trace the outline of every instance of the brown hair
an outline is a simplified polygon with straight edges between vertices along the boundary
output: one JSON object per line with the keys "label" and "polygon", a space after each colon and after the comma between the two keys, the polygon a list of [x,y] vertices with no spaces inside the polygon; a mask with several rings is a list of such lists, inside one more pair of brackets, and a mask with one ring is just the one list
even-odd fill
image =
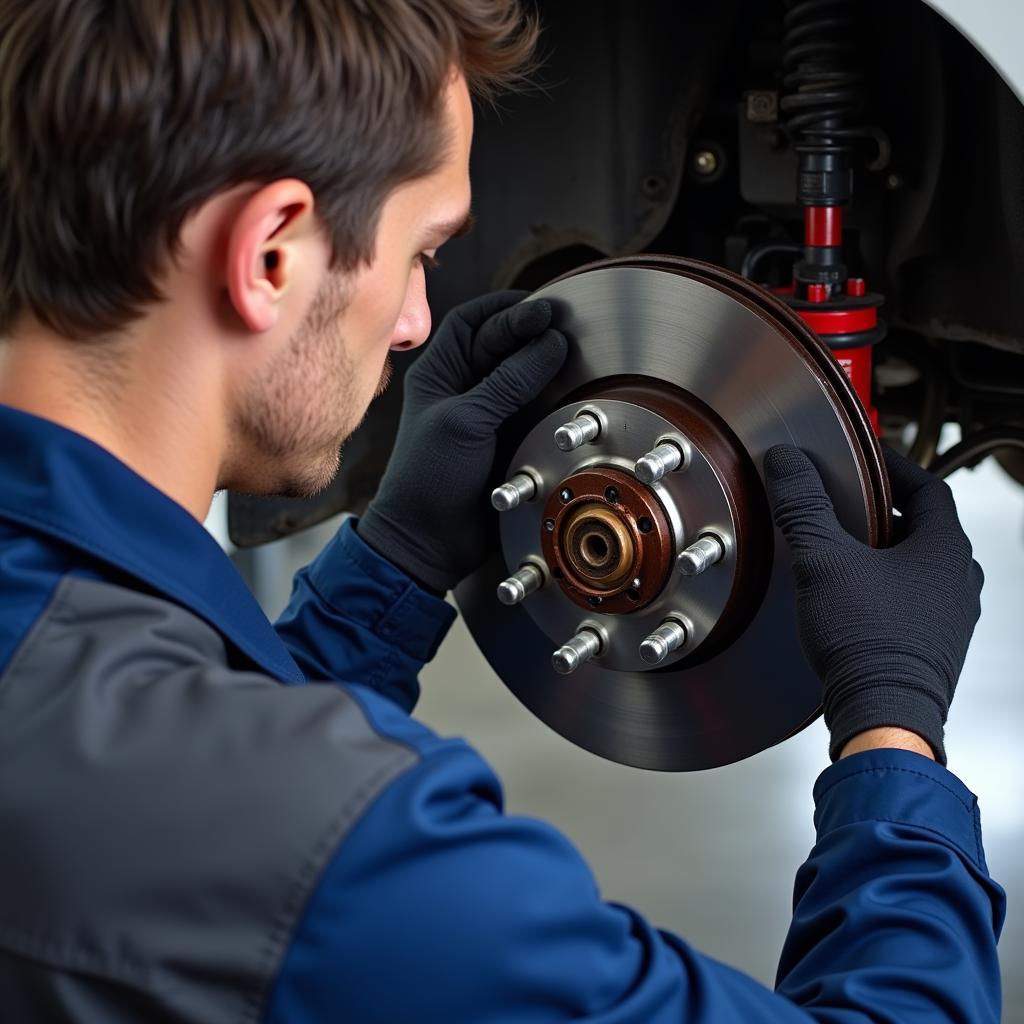
{"label": "brown hair", "polygon": [[335,264],[347,269],[370,259],[380,208],[393,187],[436,170],[448,138],[442,95],[453,67],[461,68],[475,94],[486,96],[519,80],[536,44],[537,23],[510,0],[0,0],[0,336],[26,311],[65,336],[80,338],[113,333],[161,298],[158,281],[187,217],[213,196],[239,183],[295,177],[308,183],[333,246]]}

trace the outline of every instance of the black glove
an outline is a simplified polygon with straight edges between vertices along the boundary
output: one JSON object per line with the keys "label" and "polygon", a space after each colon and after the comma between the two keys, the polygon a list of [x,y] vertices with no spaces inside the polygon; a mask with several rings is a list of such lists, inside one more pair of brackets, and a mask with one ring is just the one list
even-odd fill
{"label": "black glove", "polygon": [[943,727],[979,612],[983,572],[973,559],[971,545],[960,524],[949,486],[890,450],[884,451],[896,505],[903,515],[895,520],[897,543],[887,549],[873,549],[854,539],[839,525],[815,467],[799,449],[782,444],[769,450],[764,460],[767,489],[776,522],[790,543],[797,586],[797,617],[802,650],[824,685],[824,718],[831,732],[830,754],[834,761],[851,738],[868,728],[896,726],[917,733],[931,745],[938,760],[944,765]]}
{"label": "black glove", "polygon": [[395,447],[377,494],[357,526],[357,532],[373,548],[429,590],[443,594],[484,562],[492,546],[494,525],[489,510],[489,486],[495,454],[497,427],[540,393],[560,369],[567,355],[566,337],[550,327],[552,312],[548,301],[520,302],[528,293],[507,290],[482,297],[453,309],[440,324],[432,341],[405,378],[404,405]]}

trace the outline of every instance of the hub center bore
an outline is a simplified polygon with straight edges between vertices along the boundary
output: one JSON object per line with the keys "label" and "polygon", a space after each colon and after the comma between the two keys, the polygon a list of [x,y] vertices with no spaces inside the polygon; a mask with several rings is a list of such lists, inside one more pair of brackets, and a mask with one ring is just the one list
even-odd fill
{"label": "hub center bore", "polygon": [[627,579],[636,557],[636,547],[627,525],[611,510],[595,503],[585,503],[567,517],[563,530],[564,539],[561,546],[572,572],[593,588],[613,591]]}

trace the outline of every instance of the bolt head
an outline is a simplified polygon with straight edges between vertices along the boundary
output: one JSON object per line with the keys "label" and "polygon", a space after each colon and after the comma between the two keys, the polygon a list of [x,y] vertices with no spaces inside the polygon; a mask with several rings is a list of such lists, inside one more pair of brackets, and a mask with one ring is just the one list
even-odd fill
{"label": "bolt head", "polygon": [[718,167],[718,159],[715,153],[711,150],[701,150],[696,153],[693,162],[693,167],[696,173],[702,176],[709,176],[715,173]]}
{"label": "bolt head", "polygon": [[563,488],[560,492],[559,496],[561,501],[564,503],[570,502],[573,498],[573,493],[571,489],[567,488]]}
{"label": "bolt head", "polygon": [[775,122],[778,117],[778,93],[771,91],[755,91],[747,94],[747,108],[746,112],[747,120],[756,123],[768,123]]}
{"label": "bolt head", "polygon": [[548,532],[553,532],[555,527],[555,522],[553,518],[548,518],[544,520],[544,529]]}

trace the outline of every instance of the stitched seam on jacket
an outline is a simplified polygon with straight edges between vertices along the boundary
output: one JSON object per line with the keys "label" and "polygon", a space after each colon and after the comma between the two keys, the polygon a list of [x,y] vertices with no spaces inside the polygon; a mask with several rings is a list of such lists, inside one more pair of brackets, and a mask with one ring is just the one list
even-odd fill
{"label": "stitched seam on jacket", "polygon": [[127,984],[143,990],[156,999],[160,990],[157,984],[163,973],[134,967],[120,967],[109,964],[78,948],[69,948],[65,942],[31,935],[10,926],[0,924],[0,947],[9,953],[32,961],[36,964],[68,973]]}
{"label": "stitched seam on jacket", "polygon": [[989,875],[983,864],[971,852],[941,829],[919,822],[876,816],[861,818],[844,823],[840,828],[867,822],[875,822],[917,829],[931,833],[967,857],[970,862],[987,876]]}
{"label": "stitched seam on jacket", "polygon": [[[401,749],[353,795],[327,827],[308,858],[300,868],[298,877],[290,886],[279,921],[274,922],[267,936],[257,969],[262,979],[260,987],[246,996],[238,1024],[252,1024],[262,1019],[268,994],[281,969],[288,945],[329,863],[338,850],[343,839],[387,787],[380,782],[391,783],[417,765],[418,761],[409,762],[408,748],[403,744]],[[355,705],[371,730],[375,732],[360,704]],[[406,771],[395,771],[403,763]]]}
{"label": "stitched seam on jacket", "polygon": [[988,867],[984,852],[984,848],[981,833],[980,814],[976,806],[972,813],[975,840],[977,851],[977,862],[987,875],[988,873]]}
{"label": "stitched seam on jacket", "polygon": [[[52,530],[58,538],[72,541],[84,550],[107,560],[116,566],[122,567],[149,585],[153,585],[153,581],[170,596],[184,603],[186,611],[197,609],[205,621],[218,631],[222,633],[215,610],[197,594],[184,591],[172,583],[161,573],[145,568],[123,553],[119,554],[70,528],[65,524],[36,513],[28,513],[0,503],[0,513],[5,513],[17,522],[42,525]],[[265,663],[275,666],[284,678],[292,678],[295,674],[284,662],[231,635],[231,642],[235,644],[258,665]]]}
{"label": "stitched seam on jacket", "polygon": [[[306,575],[310,587],[325,605],[337,614],[341,615],[358,628],[367,630],[379,639],[386,640],[380,631],[392,611],[395,603],[403,599],[412,584],[403,582],[387,585],[382,595],[384,607],[370,617],[371,621],[361,621],[356,618],[347,618],[347,614],[327,596],[315,578],[317,574],[310,570]],[[395,656],[395,645],[388,645],[386,655],[378,660],[378,666],[363,685],[376,689],[391,671]],[[346,548],[339,546],[339,553],[341,557],[361,572],[369,576],[370,572]]]}
{"label": "stitched seam on jacket", "polygon": [[370,677],[366,684],[371,688],[377,690],[380,684],[391,672],[396,654],[396,648],[392,646],[387,648],[387,652],[385,656],[379,659],[378,668]]}
{"label": "stitched seam on jacket", "polygon": [[[369,578],[382,589],[382,608],[376,611],[364,621],[354,618],[348,620],[354,624],[375,633],[383,620],[387,615],[395,601],[399,599],[410,584],[399,579],[389,584],[383,584],[374,577],[370,566],[365,566],[346,548],[338,544],[338,551],[340,558],[347,562],[362,574]],[[320,574],[311,567],[307,574],[307,578],[311,587],[320,599],[333,611],[345,617],[346,613],[326,594],[315,577]]]}
{"label": "stitched seam on jacket", "polygon": [[[443,625],[446,631],[451,626],[443,621],[440,609],[434,610],[424,607],[422,594],[414,583],[409,583],[380,622],[380,636],[401,649],[405,655],[419,661],[430,660],[438,645],[437,633]],[[413,645],[403,643],[402,639],[405,634],[404,624],[410,621],[422,621],[427,617],[434,625],[433,636],[425,643],[426,650],[413,649]],[[444,604],[445,614],[448,606]]]}
{"label": "stitched seam on jacket", "polygon": [[38,642],[47,632],[53,619],[59,614],[59,609],[66,603],[69,575],[64,575],[58,581],[36,619],[16,648],[10,660],[0,674],[0,698],[7,687],[6,679],[13,678],[20,664],[36,646]]}
{"label": "stitched seam on jacket", "polygon": [[927,774],[911,769],[885,766],[881,767],[861,769],[843,778],[830,783],[819,795],[818,800],[822,799],[834,788],[849,780],[853,779],[860,775],[880,774],[890,772],[904,773],[922,778],[948,792],[969,814],[973,813],[971,805],[967,804],[959,794],[947,785]]}

